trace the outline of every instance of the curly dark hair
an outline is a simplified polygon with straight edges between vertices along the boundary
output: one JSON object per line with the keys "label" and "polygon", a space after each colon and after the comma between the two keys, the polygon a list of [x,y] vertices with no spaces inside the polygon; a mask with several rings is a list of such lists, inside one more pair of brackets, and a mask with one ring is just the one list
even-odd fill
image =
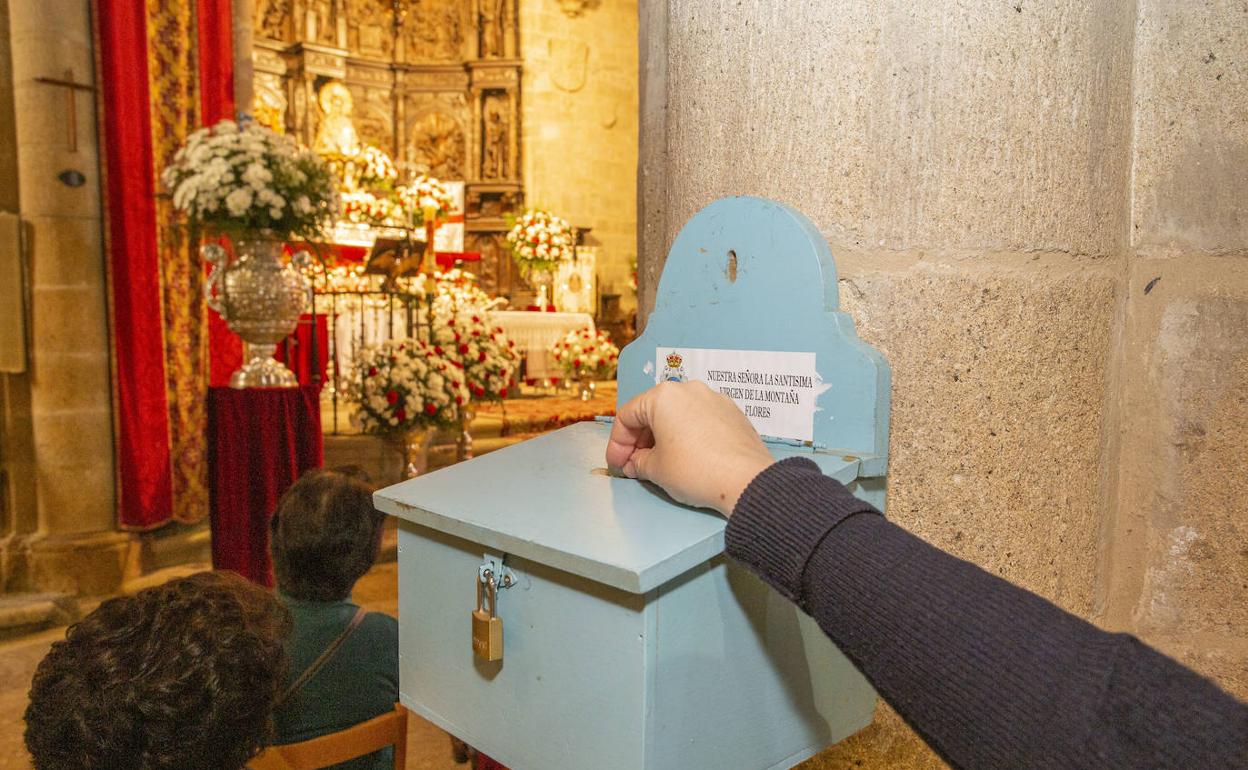
{"label": "curly dark hair", "polygon": [[64,640],[56,642],[35,671],[26,716],[25,740],[36,770],[101,770],[108,767],[146,770],[237,770],[255,755],[271,736],[271,710],[287,672],[285,644],[291,625],[289,614],[271,593],[232,573],[203,572],[106,602],[68,630]]}
{"label": "curly dark hair", "polygon": [[303,601],[338,601],[348,598],[356,581],[369,570],[377,558],[385,515],[374,509],[370,485],[358,474],[347,471],[313,470],[301,477],[282,497],[270,523],[270,546],[278,588],[287,596]]}

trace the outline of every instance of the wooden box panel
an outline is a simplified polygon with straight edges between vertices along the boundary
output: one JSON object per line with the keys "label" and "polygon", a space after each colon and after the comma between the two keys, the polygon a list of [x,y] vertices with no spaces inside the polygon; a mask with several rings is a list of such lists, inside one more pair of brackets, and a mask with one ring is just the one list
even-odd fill
{"label": "wooden box panel", "polygon": [[471,649],[470,613],[476,602],[474,581],[485,551],[480,545],[408,522],[399,522],[400,691],[402,704],[515,770],[590,767],[606,769],[643,768],[643,730],[646,660],[653,657],[653,633],[647,633],[646,598],[511,556],[506,562],[517,578],[516,586],[499,592],[498,613],[504,624],[504,658],[491,664],[475,658]]}

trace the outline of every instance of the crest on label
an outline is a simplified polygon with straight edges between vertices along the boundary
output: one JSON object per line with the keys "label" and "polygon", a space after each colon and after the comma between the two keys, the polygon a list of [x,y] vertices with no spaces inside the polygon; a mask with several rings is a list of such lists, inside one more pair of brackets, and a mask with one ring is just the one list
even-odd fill
{"label": "crest on label", "polygon": [[688,378],[683,366],[683,357],[677,352],[672,352],[666,358],[665,364],[660,379],[663,382],[686,382]]}

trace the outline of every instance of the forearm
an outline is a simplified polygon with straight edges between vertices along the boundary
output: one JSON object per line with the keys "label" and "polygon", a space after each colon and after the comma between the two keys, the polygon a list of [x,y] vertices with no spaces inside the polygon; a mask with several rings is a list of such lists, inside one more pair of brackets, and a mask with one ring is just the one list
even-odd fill
{"label": "forearm", "polygon": [[810,464],[789,462],[766,471],[745,491],[728,526],[729,554],[745,562],[812,616],[885,698],[940,754],[957,767],[1147,767],[1179,762],[1194,766],[1216,761],[1230,767],[1248,739],[1248,709],[1193,673],[1126,636],[1106,633],[1036,596],[929,545],[883,519]]}

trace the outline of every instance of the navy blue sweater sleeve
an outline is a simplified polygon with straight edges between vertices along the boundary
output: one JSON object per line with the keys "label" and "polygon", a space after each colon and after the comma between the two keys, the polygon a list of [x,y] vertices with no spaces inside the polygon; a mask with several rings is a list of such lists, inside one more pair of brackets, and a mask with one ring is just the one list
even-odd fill
{"label": "navy blue sweater sleeve", "polygon": [[895,525],[804,458],[773,464],[745,490],[727,526],[727,551],[812,616],[890,704],[948,763],[959,768],[1248,768],[1248,707],[1201,676],[1128,635],[1105,632],[1030,592],[932,546]]}

